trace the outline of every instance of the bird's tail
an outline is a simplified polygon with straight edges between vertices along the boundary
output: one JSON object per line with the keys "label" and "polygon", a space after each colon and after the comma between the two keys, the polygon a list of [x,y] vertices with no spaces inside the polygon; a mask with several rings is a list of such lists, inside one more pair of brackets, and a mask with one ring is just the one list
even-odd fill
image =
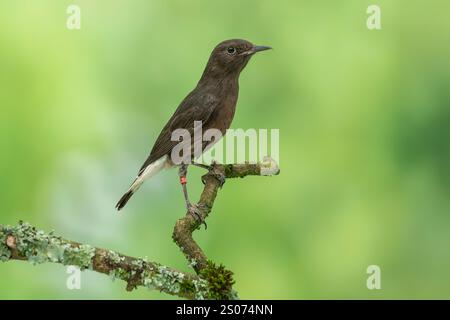
{"label": "bird's tail", "polygon": [[143,182],[143,179],[142,179],[138,176],[133,183],[129,189],[120,199],[116,205],[116,209],[119,211],[123,208],[131,197],[139,188]]}
{"label": "bird's tail", "polygon": [[120,211],[124,207],[131,197],[139,188],[143,183],[144,181],[157,173],[167,166],[167,156],[163,156],[163,157],[150,164],[146,167],[141,170],[138,176],[134,181],[127,192],[123,195],[116,205],[116,209]]}
{"label": "bird's tail", "polygon": [[116,209],[119,210],[121,210],[123,208],[134,193],[132,190],[129,190],[123,195],[116,205]]}

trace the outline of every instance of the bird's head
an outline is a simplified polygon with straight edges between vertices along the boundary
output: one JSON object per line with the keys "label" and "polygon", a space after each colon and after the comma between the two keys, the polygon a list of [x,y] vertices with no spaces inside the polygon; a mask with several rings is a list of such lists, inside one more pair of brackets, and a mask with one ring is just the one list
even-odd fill
{"label": "bird's head", "polygon": [[271,49],[271,47],[254,45],[248,41],[240,39],[234,39],[230,40],[227,40],[220,43],[216,46],[212,52],[205,72],[212,76],[227,75],[238,75],[245,67],[250,59],[255,53],[266,50]]}

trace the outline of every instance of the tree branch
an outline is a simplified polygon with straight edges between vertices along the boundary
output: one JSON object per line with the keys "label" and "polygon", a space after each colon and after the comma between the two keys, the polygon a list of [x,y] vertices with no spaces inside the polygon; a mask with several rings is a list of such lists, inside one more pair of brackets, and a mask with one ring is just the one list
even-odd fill
{"label": "tree branch", "polygon": [[[233,299],[238,296],[232,289],[233,283],[232,272],[227,270],[221,265],[217,266],[213,262],[209,261],[203,251],[192,237],[192,233],[201,226],[201,221],[193,217],[189,212],[183,217],[177,221],[173,233],[173,238],[197,274],[193,274],[182,272],[155,262],[150,262],[145,259],[130,257],[111,250],[93,247],[89,245],[67,240],[53,234],[53,232],[47,233],[39,230],[27,223],[21,222],[14,227],[0,225],[0,261],[21,260],[26,260],[34,264],[50,262],[78,266],[81,270],[88,269],[111,276],[113,279],[117,278],[127,282],[127,290],[130,291],[139,286],[143,286],[177,296],[190,299]],[[262,163],[229,165],[216,164],[202,179],[205,185],[198,204],[202,220],[206,219],[211,211],[218,191],[221,186],[221,181],[217,178],[222,175],[228,178],[244,177],[248,175],[275,175],[279,173],[278,165],[270,158],[266,157]]]}
{"label": "tree branch", "polygon": [[21,222],[14,227],[0,226],[0,261],[19,260],[26,260],[34,264],[50,262],[76,266],[83,270],[88,269],[111,276],[113,279],[117,278],[127,282],[127,290],[131,291],[138,286],[143,286],[162,291],[169,294],[190,299],[201,299],[209,296],[207,282],[196,275],[186,273],[167,267],[155,262],[150,262],[143,259],[130,257],[113,251],[71,241],[62,238],[39,230],[27,223]]}
{"label": "tree branch", "polygon": [[[205,221],[212,209],[218,191],[221,187],[221,181],[216,177],[223,174],[225,178],[242,178],[249,175],[261,175],[265,176],[276,175],[279,173],[279,169],[274,160],[269,157],[265,157],[263,163],[251,164],[230,164],[224,165],[216,164],[213,171],[209,172],[201,178],[205,185],[199,201],[197,204],[199,208],[201,219]],[[191,214],[188,211],[185,216],[177,221],[174,228],[173,237],[174,240],[189,261],[193,262],[194,270],[199,273],[208,267],[208,260],[205,254],[192,237],[192,233],[200,227],[202,223]]]}

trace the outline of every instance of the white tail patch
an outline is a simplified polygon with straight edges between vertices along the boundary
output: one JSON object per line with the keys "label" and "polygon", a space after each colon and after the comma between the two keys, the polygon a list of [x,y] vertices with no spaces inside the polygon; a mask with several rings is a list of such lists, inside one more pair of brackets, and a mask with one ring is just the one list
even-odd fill
{"label": "white tail patch", "polygon": [[135,192],[142,185],[144,181],[150,178],[168,166],[168,157],[169,156],[165,155],[154,162],[148,165],[143,171],[135,180],[129,189],[129,191]]}

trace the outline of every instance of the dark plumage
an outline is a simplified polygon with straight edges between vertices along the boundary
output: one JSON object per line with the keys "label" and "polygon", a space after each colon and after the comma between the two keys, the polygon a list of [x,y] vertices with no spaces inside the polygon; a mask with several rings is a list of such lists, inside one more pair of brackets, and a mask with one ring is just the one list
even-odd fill
{"label": "dark plumage", "polygon": [[[137,177],[130,188],[118,202],[116,208],[120,210],[144,181],[166,167],[175,166],[170,157],[172,150],[179,142],[171,140],[171,134],[176,129],[187,129],[193,136],[194,126],[194,121],[201,121],[203,131],[212,128],[219,129],[223,135],[230,126],[234,116],[239,89],[238,80],[240,72],[244,69],[253,54],[259,51],[270,49],[270,47],[256,46],[246,40],[235,39],[225,41],[216,46],[211,55],[200,80],[194,90],[190,92],[180,104],[159,135],[147,159],[140,169]],[[187,193],[184,182],[183,184],[188,210],[192,207],[187,198]],[[183,172],[180,171],[180,176],[185,175],[186,167],[182,165]],[[202,143],[202,151],[206,147],[206,143]]]}

